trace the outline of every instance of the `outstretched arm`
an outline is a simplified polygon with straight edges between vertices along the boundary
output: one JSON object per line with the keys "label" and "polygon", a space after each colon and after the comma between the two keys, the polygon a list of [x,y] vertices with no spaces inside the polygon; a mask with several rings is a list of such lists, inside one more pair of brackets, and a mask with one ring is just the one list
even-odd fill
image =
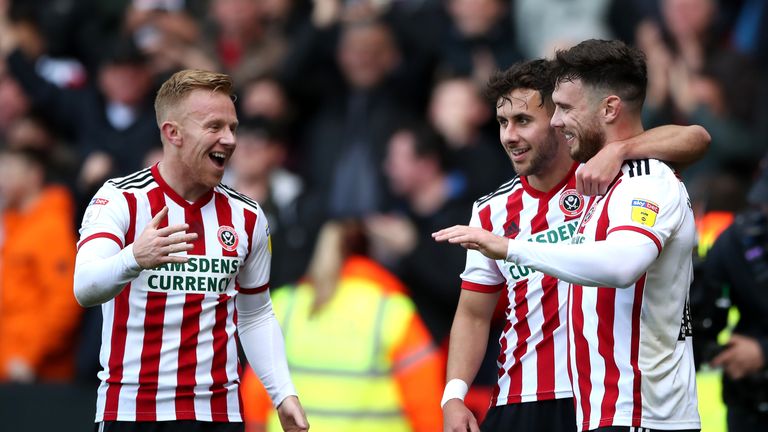
{"label": "outstretched arm", "polygon": [[615,178],[625,160],[651,158],[667,161],[677,168],[681,169],[703,157],[709,146],[711,138],[707,131],[703,127],[696,125],[686,126],[666,125],[645,131],[639,135],[624,140],[607,143],[602,150],[577,171],[577,190],[584,195],[603,195],[607,190],[608,186]]}
{"label": "outstretched arm", "polygon": [[606,240],[576,245],[551,244],[512,240],[494,234],[482,229],[457,225],[432,234],[436,241],[446,241],[450,243],[459,244],[468,249],[478,250],[488,257],[497,260],[502,259],[532,268],[570,283],[590,286],[627,287],[636,281],[647,269],[656,258],[660,252],[655,243],[646,236],[632,231],[618,231],[610,235]]}

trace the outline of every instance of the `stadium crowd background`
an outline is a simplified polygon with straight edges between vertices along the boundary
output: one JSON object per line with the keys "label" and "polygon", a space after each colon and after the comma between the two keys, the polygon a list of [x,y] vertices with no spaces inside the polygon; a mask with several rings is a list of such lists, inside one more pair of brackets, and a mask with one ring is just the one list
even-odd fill
{"label": "stadium crowd background", "polygon": [[[768,2],[755,0],[249,0],[0,0],[0,207],[0,381],[0,425],[13,418],[33,418],[42,405],[59,413],[58,426],[91,421],[100,339],[100,308],[82,310],[72,298],[71,275],[77,225],[93,194],[106,178],[125,175],[158,161],[160,142],[152,104],[157,85],[183,67],[216,70],[232,75],[238,88],[238,150],[224,181],[261,203],[270,221],[274,249],[272,287],[299,281],[306,271],[319,228],[330,219],[356,219],[364,229],[371,257],[401,279],[434,341],[444,349],[458,298],[464,251],[434,244],[429,233],[446,226],[467,222],[473,200],[489,192],[514,175],[510,163],[500,152],[493,106],[482,97],[483,86],[491,73],[520,60],[551,55],[553,50],[589,38],[618,38],[642,48],[647,55],[649,84],[644,120],[646,128],[666,123],[703,125],[713,137],[708,156],[683,172],[699,222],[701,256],[736,213],[746,207],[746,193],[761,169],[768,141]],[[491,386],[494,380],[493,352],[489,354],[489,370],[478,381]],[[34,169],[43,166],[45,181]]]}

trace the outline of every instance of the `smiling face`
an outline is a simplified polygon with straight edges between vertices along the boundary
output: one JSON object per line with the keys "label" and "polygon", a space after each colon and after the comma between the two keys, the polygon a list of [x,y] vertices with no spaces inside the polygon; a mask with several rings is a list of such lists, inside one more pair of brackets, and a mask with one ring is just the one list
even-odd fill
{"label": "smiling face", "polygon": [[206,89],[199,89],[191,91],[172,112],[167,122],[174,124],[177,130],[171,142],[175,150],[173,154],[179,167],[183,169],[189,186],[206,190],[219,184],[224,173],[225,168],[235,149],[235,131],[238,124],[234,104],[227,94]]}
{"label": "smiling face", "polygon": [[550,123],[558,132],[563,134],[566,143],[569,147],[571,156],[574,160],[584,163],[598,153],[605,143],[605,133],[598,119],[599,104],[594,101],[595,97],[587,91],[579,79],[571,81],[562,81],[557,84],[553,93],[552,98],[555,105],[555,111]]}
{"label": "smiling face", "polygon": [[506,96],[499,99],[496,112],[499,126],[500,142],[513,164],[515,171],[522,176],[530,176],[543,175],[553,164],[558,155],[559,143],[549,124],[550,115],[545,105],[541,105],[541,97],[538,91],[530,89],[515,89]]}

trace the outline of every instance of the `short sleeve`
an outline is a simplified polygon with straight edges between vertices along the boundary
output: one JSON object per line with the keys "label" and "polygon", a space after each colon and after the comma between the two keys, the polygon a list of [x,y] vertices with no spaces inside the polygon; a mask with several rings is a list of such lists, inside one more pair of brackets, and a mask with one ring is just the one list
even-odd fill
{"label": "short sleeve", "polygon": [[256,215],[256,222],[254,226],[253,233],[248,233],[251,240],[250,250],[246,258],[243,266],[238,276],[239,290],[240,294],[254,294],[262,292],[269,288],[270,269],[271,259],[271,243],[268,223],[265,215],[259,206]]}
{"label": "short sleeve", "polygon": [[[462,289],[490,293],[502,290],[506,285],[506,280],[501,273],[495,261],[485,256],[481,252],[474,250],[467,250],[465,269],[460,276],[462,280]],[[476,202],[473,207],[472,214],[469,226],[483,228],[480,216],[480,211],[490,211],[490,207],[479,208]]]}
{"label": "short sleeve", "polygon": [[607,235],[617,231],[633,231],[649,237],[656,245],[660,253],[669,237],[677,230],[684,218],[686,211],[690,211],[687,194],[678,179],[670,171],[669,175],[640,176],[635,178],[625,177],[616,188],[608,205],[609,225]]}
{"label": "short sleeve", "polygon": [[125,246],[125,235],[128,230],[130,217],[127,202],[121,191],[106,183],[94,196],[89,203],[84,214],[80,229],[80,239],[77,245],[78,249],[88,241],[98,238],[107,238],[116,242],[122,250]]}

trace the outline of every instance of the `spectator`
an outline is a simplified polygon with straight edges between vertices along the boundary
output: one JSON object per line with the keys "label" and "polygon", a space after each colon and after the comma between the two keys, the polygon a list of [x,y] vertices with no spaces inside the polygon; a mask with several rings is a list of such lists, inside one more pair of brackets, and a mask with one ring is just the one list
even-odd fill
{"label": "spectator", "polygon": [[[300,146],[305,156],[305,174],[311,187],[312,199],[318,203],[318,214],[336,216],[364,215],[381,209],[386,198],[380,166],[386,151],[386,142],[399,124],[408,117],[413,107],[407,101],[407,78],[397,74],[402,64],[400,52],[389,26],[382,21],[346,23],[341,32],[336,54],[337,63],[340,73],[333,74],[321,88],[318,108],[310,113]],[[312,77],[315,69],[304,69],[311,57],[302,58],[296,51],[291,68],[302,77]],[[314,50],[308,45],[296,48],[308,56]],[[315,45],[322,36],[307,41]]]}
{"label": "spectator", "polygon": [[282,60],[287,50],[286,40],[279,34],[271,31],[265,22],[266,18],[262,2],[257,0],[210,0],[210,22],[205,23],[202,52],[207,56],[210,65],[231,75],[235,83],[242,83],[275,70]]}
{"label": "spectator", "polygon": [[467,196],[482,196],[494,190],[502,183],[510,178],[513,172],[506,160],[498,157],[497,140],[488,133],[486,127],[491,119],[491,112],[487,104],[481,97],[479,89],[474,82],[467,78],[454,78],[444,80],[438,83],[433,90],[429,106],[429,115],[431,124],[447,143],[449,164],[455,170],[451,176],[467,188]]}
{"label": "spectator", "polygon": [[514,28],[507,2],[500,0],[449,0],[443,3],[447,17],[436,34],[439,38],[433,41],[438,51],[438,72],[447,75],[458,75],[470,77],[478,83],[484,83],[493,71],[507,67],[522,58],[515,37]]}
{"label": "spectator", "polygon": [[5,70],[4,64],[0,61],[0,142],[4,141],[9,130],[14,123],[28,113],[30,108],[30,103],[28,98],[23,91],[16,80]]}
{"label": "spectator", "polygon": [[[399,280],[366,256],[366,241],[359,222],[328,222],[321,231],[305,281],[277,291],[273,297],[275,313],[285,331],[286,350],[295,385],[302,396],[302,402],[315,432],[394,431],[432,432],[440,429],[441,419],[438,402],[443,381],[443,364],[429,334]],[[265,415],[258,407],[269,406],[252,399],[245,401],[246,424],[256,431],[256,423],[263,423]],[[258,384],[253,374],[248,372],[243,385],[244,395],[254,394]],[[273,415],[268,431],[276,431],[280,428]]]}
{"label": "spectator", "polygon": [[[691,310],[697,337],[695,345],[697,362],[723,368],[723,399],[728,409],[727,420],[729,432],[765,430],[768,426],[768,414],[765,409],[768,399],[768,328],[765,317],[768,312],[768,298],[765,294],[768,283],[768,256],[765,251],[768,241],[768,174],[764,173],[751,189],[748,197],[752,208],[738,214],[731,225],[719,236],[708,253],[699,277],[695,278],[691,290]],[[740,316],[728,342],[722,346],[718,342],[718,334],[726,327],[730,307],[737,308]]]}
{"label": "spectator", "polygon": [[371,237],[373,251],[383,262],[388,263],[411,291],[411,295],[434,339],[441,345],[446,341],[460,293],[455,288],[455,276],[462,271],[465,256],[459,248],[444,248],[432,241],[431,233],[442,227],[463,222],[472,206],[464,192],[452,189],[446,165],[446,145],[437,134],[425,127],[412,127],[397,131],[389,141],[385,170],[391,193],[399,199],[390,212],[371,216],[366,221],[366,227]]}
{"label": "spectator", "polygon": [[24,382],[58,380],[66,381],[73,379],[75,335],[81,311],[72,295],[72,278],[75,259],[72,198],[65,188],[45,183],[47,172],[43,153],[30,149],[4,150],[0,155],[0,170],[4,178],[0,185],[0,200],[4,205],[2,215],[3,237],[0,241],[0,323],[0,380]]}
{"label": "spectator", "polygon": [[285,132],[277,125],[262,118],[245,118],[238,127],[238,145],[237,156],[232,161],[232,184],[237,190],[260,203],[269,222],[273,254],[270,281],[276,287],[298,280],[306,269],[316,228],[312,228],[316,222],[306,215],[301,197],[304,190],[303,182],[300,177],[283,168],[286,156]]}
{"label": "spectator", "polygon": [[756,103],[764,89],[752,64],[723,43],[717,20],[717,3],[713,0],[661,0],[662,25],[647,20],[638,27],[637,44],[647,54],[648,76],[647,102],[643,114],[644,124],[651,126],[667,123],[700,124],[712,134],[712,145],[708,156],[683,173],[693,201],[700,201],[708,176],[722,172],[734,175],[747,183],[757,167],[757,163],[768,148],[768,142],[760,139],[761,118],[768,112]]}
{"label": "spectator", "polygon": [[[36,73],[33,59],[28,57],[29,49],[21,49],[35,43],[24,39],[35,39],[36,35],[26,35],[19,39],[18,48],[12,51],[7,58],[8,68],[30,98],[35,109],[51,124],[74,141],[77,153],[85,160],[79,175],[79,183],[83,194],[87,195],[106,178],[111,175],[126,174],[143,167],[143,157],[150,149],[159,146],[158,133],[152,101],[153,78],[147,66],[146,59],[130,41],[124,40],[117,44],[103,61],[96,85],[82,89],[62,89],[46,81]],[[6,32],[3,37],[23,36],[12,32]]]}

